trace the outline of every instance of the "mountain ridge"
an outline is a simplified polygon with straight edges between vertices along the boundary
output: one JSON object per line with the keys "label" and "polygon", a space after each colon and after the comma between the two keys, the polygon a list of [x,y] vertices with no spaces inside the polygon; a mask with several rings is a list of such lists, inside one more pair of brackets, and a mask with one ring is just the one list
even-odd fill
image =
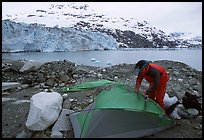
{"label": "mountain ridge", "polygon": [[[47,27],[51,27],[59,30],[70,27],[76,30],[88,30],[93,32],[97,32],[104,33],[110,36],[114,37],[118,45],[118,46],[112,48],[179,48],[202,47],[202,38],[198,36],[194,37],[186,38],[184,33],[172,33],[168,35],[164,32],[151,25],[146,21],[138,21],[137,19],[133,18],[126,19],[122,17],[118,18],[112,17],[108,17],[102,14],[98,14],[94,12],[88,4],[80,5],[75,4],[77,3],[71,3],[67,4],[51,4],[48,9],[38,9],[33,13],[25,13],[20,15],[14,14],[16,15],[7,15],[2,22],[9,21],[8,18],[14,25],[14,22],[24,25],[24,23],[29,24],[35,24],[38,26],[46,28]],[[99,50],[112,49],[106,46],[102,46]],[[9,38],[5,35],[7,30],[1,34],[3,34],[3,38]],[[2,29],[5,28],[2,23]],[[98,50],[97,46],[95,50]],[[83,48],[78,50],[84,50]],[[51,51],[56,51],[55,49]]]}

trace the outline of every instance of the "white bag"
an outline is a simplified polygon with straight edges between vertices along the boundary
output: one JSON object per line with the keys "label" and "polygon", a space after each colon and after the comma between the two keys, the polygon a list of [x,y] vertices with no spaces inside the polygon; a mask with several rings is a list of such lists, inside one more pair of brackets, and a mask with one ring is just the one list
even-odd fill
{"label": "white bag", "polygon": [[57,119],[62,108],[63,97],[58,93],[56,92],[41,92],[32,96],[30,100],[30,108],[28,116],[26,123],[26,125],[30,130],[37,131],[42,131],[46,129],[54,123]]}
{"label": "white bag", "polygon": [[178,98],[175,96],[170,98],[168,94],[166,92],[163,100],[166,108],[167,107],[168,107],[174,104],[178,101]]}
{"label": "white bag", "polygon": [[[163,100],[165,105],[165,107],[169,108],[168,107],[174,104],[178,101],[178,98],[176,96],[172,97],[169,97],[169,96],[166,92]],[[178,109],[179,111],[178,107],[175,107],[175,108],[171,114],[170,115],[171,117],[177,119],[181,119],[181,118],[178,114]]]}

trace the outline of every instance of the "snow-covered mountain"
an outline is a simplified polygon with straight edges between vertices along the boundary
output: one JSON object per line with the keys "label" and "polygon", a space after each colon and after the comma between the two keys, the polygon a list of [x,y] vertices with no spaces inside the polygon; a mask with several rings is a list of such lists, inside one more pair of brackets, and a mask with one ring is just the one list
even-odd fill
{"label": "snow-covered mountain", "polygon": [[186,36],[184,37],[185,34],[179,33],[173,33],[168,35],[164,32],[156,28],[146,21],[139,21],[133,18],[126,19],[122,17],[118,18],[114,17],[109,17],[95,12],[88,4],[80,5],[76,3],[69,3],[65,4],[53,4],[43,9],[37,9],[29,13],[24,13],[2,16],[2,52],[32,51],[40,51],[44,52],[61,51],[90,50],[118,49],[119,48],[155,48],[195,47],[202,47],[202,37]]}

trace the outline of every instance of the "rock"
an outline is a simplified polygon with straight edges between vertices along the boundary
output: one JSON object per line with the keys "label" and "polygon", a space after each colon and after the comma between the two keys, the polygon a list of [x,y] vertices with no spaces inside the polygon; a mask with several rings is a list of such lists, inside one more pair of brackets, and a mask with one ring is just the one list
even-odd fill
{"label": "rock", "polygon": [[51,138],[63,138],[63,134],[61,132],[57,131],[52,131],[51,136]]}
{"label": "rock", "polygon": [[75,112],[72,110],[66,109],[62,109],[62,110],[58,119],[54,125],[52,129],[52,133],[57,132],[68,132],[66,131],[71,130],[71,124],[69,120],[68,114]]}
{"label": "rock", "polygon": [[62,108],[62,103],[63,99],[61,95],[59,93],[55,92],[41,92],[32,96],[30,100],[30,108],[28,116],[26,123],[26,125],[30,130],[37,131],[42,131],[46,129],[56,121]]}
{"label": "rock", "polygon": [[7,92],[2,92],[2,95],[9,95],[11,93]]}
{"label": "rock", "polygon": [[185,111],[181,109],[178,109],[177,111],[179,116],[180,116],[185,119],[189,118],[188,113]]}
{"label": "rock", "polygon": [[2,91],[5,90],[19,87],[21,84],[17,82],[2,82]]}
{"label": "rock", "polygon": [[199,96],[198,98],[196,95],[191,94],[188,92],[186,92],[184,98],[183,96],[182,102],[183,106],[187,109],[190,108],[194,108],[198,110],[199,112],[202,108],[201,107],[201,104],[198,100]]}
{"label": "rock", "polygon": [[30,71],[39,69],[42,64],[43,66],[44,62],[38,62],[30,60],[30,61],[25,62],[25,63],[21,69],[20,68],[20,72]]}
{"label": "rock", "polygon": [[2,98],[2,102],[9,101],[15,101],[17,99],[13,98]]}
{"label": "rock", "polygon": [[27,128],[24,129],[26,130],[24,130],[19,134],[15,137],[17,138],[31,138],[33,134],[34,133]]}
{"label": "rock", "polygon": [[[77,66],[78,70],[74,68],[69,67],[69,64],[65,64],[60,62],[50,62],[50,63],[33,72],[25,73],[19,73],[15,71],[6,71],[2,72],[2,81],[20,81],[21,85],[24,78],[29,82],[34,84],[34,94],[37,91],[42,91],[46,88],[51,90],[50,86],[54,84],[55,88],[52,87],[53,90],[59,90],[61,95],[63,96],[63,92],[60,91],[63,86],[71,86],[74,84],[81,83],[88,80],[97,80],[100,78],[105,79],[109,79],[113,81],[121,81],[128,85],[131,88],[133,88],[136,80],[136,78],[130,70],[133,65],[126,65],[126,64],[108,67],[104,69],[93,68],[86,66]],[[169,98],[176,96],[182,104],[177,105],[172,112],[172,117],[176,119],[185,119],[177,121],[182,125],[186,125],[185,129],[193,127],[195,129],[188,130],[188,132],[192,130],[192,133],[196,132],[200,133],[202,129],[202,88],[202,72],[199,73],[192,69],[186,68],[184,66],[183,71],[180,67],[177,67],[175,62],[169,63],[171,62],[167,61],[161,64],[165,66],[168,65],[170,74],[171,75],[167,89],[167,93],[169,94]],[[69,93],[64,95],[64,101],[62,104],[62,109],[73,109],[77,111],[81,110],[87,105],[93,102],[94,98],[90,97],[92,94],[83,94],[83,100],[77,92],[73,98]],[[24,92],[28,90],[26,89],[17,92],[16,96],[11,92],[11,94],[3,95],[2,102],[2,110],[7,110],[5,108],[8,103],[8,110],[10,106],[17,106],[19,105],[15,103],[24,103],[19,106],[28,106],[30,104],[22,102],[28,102],[28,100],[19,100],[19,98],[14,99],[13,97],[25,97]],[[33,137],[53,137],[57,138],[70,137],[69,133],[74,131],[63,132],[56,130],[54,132],[54,126],[57,125],[57,122],[60,117],[61,113],[53,124],[44,131],[35,132]],[[200,111],[195,108],[201,116],[195,116],[195,118],[192,118],[193,114],[190,114],[189,110],[194,105],[192,98],[186,99],[186,92],[188,92],[191,96],[195,95],[195,100],[197,100],[201,109]],[[14,135],[14,130],[16,133],[19,127],[15,127],[15,131],[10,123],[4,123],[3,127],[4,126],[13,128],[9,130],[5,129],[2,132],[3,137],[9,137]],[[61,83],[60,79],[60,75],[62,75],[62,79],[66,75],[70,78],[71,75],[75,80],[70,80],[67,82]],[[148,88],[149,84],[145,81],[141,84],[141,90]],[[22,131],[21,134],[16,135],[19,137],[27,137],[25,132]],[[102,73],[102,77],[97,77],[98,73]],[[96,90],[99,91],[106,89],[105,87]],[[26,93],[27,97],[30,97],[31,93]],[[12,121],[10,115],[7,122]],[[174,137],[177,137],[177,133],[175,131],[171,133],[175,133]],[[18,116],[15,120],[19,118],[19,115],[14,114],[14,117]],[[33,89],[32,84],[28,89]],[[187,133],[187,130],[182,130],[183,132]],[[8,116],[5,113],[1,116]],[[44,102],[39,100],[39,104]],[[167,130],[167,134],[172,131]],[[62,126],[63,130],[64,131],[65,126]],[[174,76],[174,71],[177,73]],[[177,131],[181,128],[176,128]],[[45,86],[46,82],[49,83]],[[9,98],[3,98],[5,97],[11,97]],[[14,121],[18,123],[18,120]],[[190,77],[191,81],[189,83]],[[51,131],[53,127],[53,132]],[[189,74],[190,76],[185,75]],[[53,79],[53,81],[49,79]],[[44,132],[48,131],[48,133]],[[61,121],[66,124],[65,122]]]}
{"label": "rock", "polygon": [[100,77],[101,79],[102,75],[103,74],[98,73],[97,76],[98,77]]}
{"label": "rock", "polygon": [[69,78],[66,74],[62,73],[61,72],[59,79],[61,80],[59,81],[66,82],[70,79]]}
{"label": "rock", "polygon": [[193,117],[198,115],[199,114],[198,110],[197,110],[193,108],[189,108],[188,110],[187,108],[187,113],[188,111],[189,115],[193,116]]}
{"label": "rock", "polygon": [[31,101],[29,100],[19,100],[11,103],[12,104],[16,104],[29,103]]}
{"label": "rock", "polygon": [[116,76],[115,75],[114,80],[118,80],[119,78]]}
{"label": "rock", "polygon": [[28,87],[30,86],[27,84],[22,84],[21,87],[23,89],[27,88]]}
{"label": "rock", "polygon": [[66,99],[68,95],[69,94],[64,94],[62,95],[64,99]]}
{"label": "rock", "polygon": [[181,82],[184,80],[180,78],[179,79],[178,77],[178,81]]}
{"label": "rock", "polygon": [[172,73],[176,76],[180,75],[181,74],[177,71],[175,71]]}
{"label": "rock", "polygon": [[195,118],[197,119],[195,120],[197,124],[198,123],[202,123],[202,116],[201,115]]}
{"label": "rock", "polygon": [[199,81],[194,78],[192,78],[188,81],[191,86],[196,85],[198,82]]}
{"label": "rock", "polygon": [[178,108],[176,107],[170,115],[171,117],[177,119],[181,119],[181,118],[178,113]]}
{"label": "rock", "polygon": [[53,86],[55,84],[55,80],[53,79],[48,79],[46,83],[46,85],[51,86]]}
{"label": "rock", "polygon": [[195,86],[194,84],[193,89],[199,92],[200,93],[202,93],[202,85],[200,84],[196,85]]}
{"label": "rock", "polygon": [[37,76],[36,81],[40,83],[45,81],[45,78],[43,73],[37,73]]}
{"label": "rock", "polygon": [[182,90],[182,86],[181,86],[177,84],[175,84],[173,88],[175,91],[180,92]]}
{"label": "rock", "polygon": [[202,130],[202,124],[195,124],[197,125],[193,126],[193,128],[198,130]]}
{"label": "rock", "polygon": [[39,131],[41,132],[34,133],[32,137],[30,138],[50,138],[50,137],[43,133],[45,132],[41,131],[43,132]]}
{"label": "rock", "polygon": [[186,108],[182,105],[184,104],[178,104],[177,106],[180,110],[184,110]]}

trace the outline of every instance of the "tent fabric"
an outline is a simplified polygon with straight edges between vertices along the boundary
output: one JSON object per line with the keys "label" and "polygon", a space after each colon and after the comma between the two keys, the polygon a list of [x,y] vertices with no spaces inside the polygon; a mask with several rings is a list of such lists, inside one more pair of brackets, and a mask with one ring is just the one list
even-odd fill
{"label": "tent fabric", "polygon": [[[69,117],[73,127],[75,137],[78,138],[125,138],[132,137],[137,138],[147,136],[158,132],[171,127],[175,125],[175,121],[165,116],[165,114],[161,107],[155,102],[151,99],[145,99],[141,93],[137,94],[133,91],[129,89],[124,85],[120,84],[116,84],[112,89],[103,91],[98,95],[96,97],[95,101],[82,111],[70,114]],[[110,83],[111,82],[103,81],[104,83],[96,84],[96,88],[99,84],[103,85]],[[89,87],[94,88],[94,80]],[[85,90],[79,85],[82,90]]]}
{"label": "tent fabric", "polygon": [[108,91],[102,91],[96,98],[96,109],[111,108],[122,109],[129,110],[146,111],[154,113],[161,115],[164,115],[164,113],[160,106],[151,99],[149,98],[145,99],[143,95],[138,93],[138,94],[133,91],[131,91],[125,87],[123,86],[117,86]]}
{"label": "tent fabric", "polygon": [[[164,118],[159,117],[155,114],[152,114],[144,112],[125,111],[114,109],[108,109],[104,110],[95,110],[90,112],[90,114],[89,115],[88,111],[83,111],[83,119],[87,120],[83,127],[83,122],[85,122],[81,120],[81,125],[78,120],[82,118],[82,116],[75,116],[81,114],[82,115],[81,113],[77,114],[72,114],[70,117],[74,130],[75,137],[78,138],[132,138],[137,138],[141,137],[148,136],[171,127],[174,125],[173,122]],[[86,115],[88,115],[87,119]]]}
{"label": "tent fabric", "polygon": [[69,87],[66,87],[62,90],[65,92],[72,92],[85,90],[94,88],[107,85],[120,84],[121,84],[121,83],[108,80],[97,80],[99,81],[95,81],[87,82],[77,85]]}

